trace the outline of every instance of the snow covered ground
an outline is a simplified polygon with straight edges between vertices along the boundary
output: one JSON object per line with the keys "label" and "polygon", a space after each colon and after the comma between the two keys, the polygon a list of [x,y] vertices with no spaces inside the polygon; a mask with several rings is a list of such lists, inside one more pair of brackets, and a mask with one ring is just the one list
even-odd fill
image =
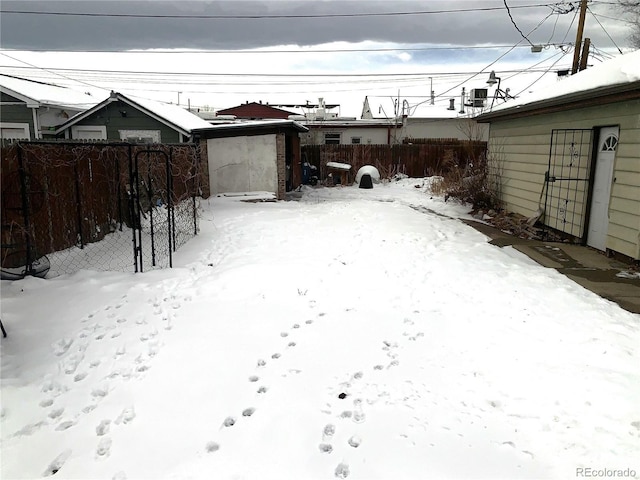
{"label": "snow covered ground", "polygon": [[221,197],[202,201],[201,234],[178,251],[174,269],[135,274],[86,271],[45,280],[34,278],[2,283],[2,318],[10,336],[2,341],[1,477],[5,479],[45,477],[87,479],[287,479],[580,478],[582,469],[640,472],[640,318],[586,290],[552,269],[545,269],[513,249],[490,246],[483,235],[455,218],[465,216],[466,209],[427,194],[425,181],[409,179],[364,190],[353,187],[307,189],[298,201],[248,204],[245,197]]}

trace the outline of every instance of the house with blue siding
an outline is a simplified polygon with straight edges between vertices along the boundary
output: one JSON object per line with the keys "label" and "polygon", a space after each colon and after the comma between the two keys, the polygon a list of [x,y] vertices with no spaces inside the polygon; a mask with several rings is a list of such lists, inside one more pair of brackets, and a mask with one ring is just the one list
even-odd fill
{"label": "house with blue siding", "polygon": [[138,143],[180,143],[192,141],[192,131],[196,129],[208,128],[211,124],[180,106],[136,97],[129,97],[117,92],[111,92],[108,98],[71,118],[57,128],[55,134],[68,140],[97,140],[126,141]]}

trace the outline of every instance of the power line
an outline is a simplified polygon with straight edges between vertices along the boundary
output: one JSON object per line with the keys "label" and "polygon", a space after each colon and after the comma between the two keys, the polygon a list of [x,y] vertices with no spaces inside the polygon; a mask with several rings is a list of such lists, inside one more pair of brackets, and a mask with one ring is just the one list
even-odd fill
{"label": "power line", "polygon": [[512,16],[511,12],[506,0],[503,0],[506,9],[509,17],[512,23],[518,32],[519,32],[523,39],[524,39],[532,46],[530,47],[534,47],[533,43],[527,38],[517,25],[515,21]]}
{"label": "power line", "polygon": [[[42,15],[59,16],[133,18],[176,19],[219,19],[223,20],[234,19],[290,19],[313,18],[343,18],[366,17],[422,15],[455,13],[466,12],[479,12],[500,10],[502,7],[480,7],[478,8],[472,8],[441,10],[397,12],[355,13],[327,14],[285,14],[263,15],[182,15],[160,14],[131,14],[72,12],[30,11],[22,10],[0,10],[0,14]],[[558,3],[539,3],[537,4],[523,5],[511,7],[515,9],[546,7],[552,7]]]}
{"label": "power line", "polygon": [[[1,51],[0,50],[0,54],[13,60],[24,64],[30,66],[28,67],[34,68],[40,70],[47,71],[53,74],[85,85],[90,87],[99,89],[104,90],[104,88],[71,78],[62,74],[55,72],[56,69],[48,69],[34,65],[28,62],[18,59],[7,54]],[[13,68],[19,68],[18,66]]]}
{"label": "power line", "polygon": [[612,42],[619,52],[621,54],[623,53],[621,49],[619,47],[615,42],[608,32],[604,27],[597,17],[591,10],[588,6],[587,9],[591,14],[596,21],[600,26],[605,33]]}
{"label": "power line", "polygon": [[[386,77],[392,79],[396,77],[405,77],[409,76],[422,77],[448,75],[467,75],[475,72],[462,72],[458,71],[389,73],[302,73],[298,74],[292,73],[247,73],[243,72],[233,73],[179,72],[143,71],[123,70],[108,70],[86,69],[64,68],[49,68],[45,69],[34,65],[30,65],[31,69],[44,70],[52,72],[71,72],[109,74],[130,74],[135,75],[186,76],[217,77],[272,77],[277,78],[281,77],[310,78],[335,78],[354,77],[358,78],[377,77]],[[0,65],[1,68],[29,69],[28,67]],[[509,50],[498,58],[498,60],[514,49],[513,45]],[[0,52],[0,54],[13,58],[1,52]]]}
{"label": "power line", "polygon": [[[3,48],[2,51],[18,52],[39,52],[62,53],[113,53],[136,54],[249,54],[278,54],[285,53],[290,54],[341,53],[374,52],[416,51],[463,50],[486,50],[511,47],[511,45],[472,45],[466,46],[457,45],[453,46],[411,47],[375,48],[331,49],[296,49],[298,50],[284,49],[252,50],[192,50],[164,49],[142,50],[104,50],[100,49],[84,50],[75,50],[71,51],[67,50],[33,49]],[[556,44],[546,43],[550,46],[558,46],[561,44]],[[518,47],[528,47],[525,45],[518,45]]]}

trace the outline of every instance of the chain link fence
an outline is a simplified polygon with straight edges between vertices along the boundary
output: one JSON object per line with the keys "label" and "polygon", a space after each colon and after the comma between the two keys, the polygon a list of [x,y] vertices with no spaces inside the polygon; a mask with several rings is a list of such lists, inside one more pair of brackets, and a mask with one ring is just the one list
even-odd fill
{"label": "chain link fence", "polygon": [[16,142],[2,149],[2,233],[1,257],[3,278],[20,278],[26,274],[50,277],[83,269],[126,271],[136,272],[172,266],[173,253],[198,232],[198,200],[200,193],[200,151],[196,144],[156,144],[53,142]]}

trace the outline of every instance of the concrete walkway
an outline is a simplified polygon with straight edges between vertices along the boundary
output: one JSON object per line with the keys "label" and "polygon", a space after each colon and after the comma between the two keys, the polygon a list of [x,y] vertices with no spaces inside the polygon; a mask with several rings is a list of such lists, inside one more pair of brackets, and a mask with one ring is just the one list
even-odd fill
{"label": "concrete walkway", "polygon": [[483,223],[472,221],[465,221],[471,226],[492,239],[490,243],[500,247],[511,246],[545,267],[554,268],[577,283],[606,299],[613,301],[626,310],[640,314],[640,277],[629,272],[629,265],[608,257],[597,251],[585,246],[525,239],[515,237]]}

